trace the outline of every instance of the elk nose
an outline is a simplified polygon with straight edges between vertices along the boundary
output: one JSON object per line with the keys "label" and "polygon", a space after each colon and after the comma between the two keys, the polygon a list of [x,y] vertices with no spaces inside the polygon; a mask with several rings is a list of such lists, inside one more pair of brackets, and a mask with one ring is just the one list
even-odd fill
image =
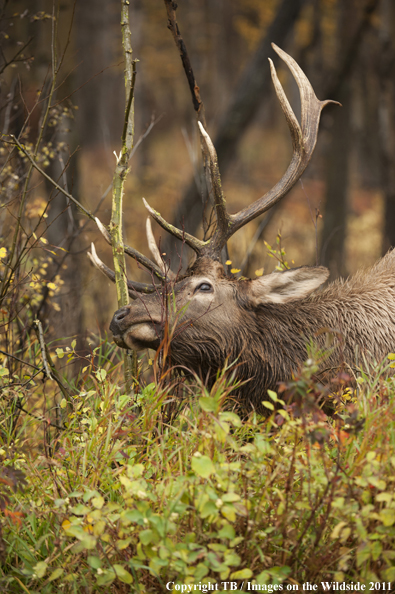
{"label": "elk nose", "polygon": [[129,306],[124,306],[116,311],[114,315],[110,325],[110,329],[114,335],[122,333],[124,324],[123,323],[125,319],[128,315],[130,310]]}

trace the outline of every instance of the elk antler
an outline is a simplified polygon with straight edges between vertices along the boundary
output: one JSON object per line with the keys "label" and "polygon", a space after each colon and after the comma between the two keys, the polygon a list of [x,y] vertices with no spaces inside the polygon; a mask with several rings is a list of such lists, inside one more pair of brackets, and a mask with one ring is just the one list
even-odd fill
{"label": "elk antler", "polygon": [[[91,261],[95,267],[102,271],[111,281],[115,283],[115,273],[101,261],[97,254],[95,247],[93,243],[91,243],[91,252],[88,252],[88,256]],[[141,283],[127,280],[128,291],[129,295],[133,300],[137,298],[137,293],[152,293],[158,288],[153,285],[145,283]]]}
{"label": "elk antler", "polygon": [[[164,269],[162,260],[160,259],[161,263],[160,267],[153,262],[148,258],[133,248],[127,245],[124,245],[124,252],[128,255],[133,258],[149,270],[159,279],[163,282],[165,280],[166,274]],[[112,245],[111,238],[110,234],[106,228],[96,216],[95,218],[96,223],[99,229],[106,241],[110,246]],[[147,235],[148,243],[151,250],[151,244],[152,238],[154,243],[156,242],[152,237],[152,231],[151,234],[151,238],[148,234],[148,228],[147,230]],[[91,257],[92,263],[93,261]]]}
{"label": "elk antler", "polygon": [[290,165],[281,180],[261,198],[235,214],[229,214],[226,209],[226,202],[223,195],[216,151],[210,138],[199,121],[199,127],[207,150],[210,175],[213,191],[217,222],[217,227],[212,237],[207,241],[201,241],[169,224],[143,200],[152,217],[166,230],[174,236],[185,241],[199,256],[208,256],[215,259],[219,259],[222,248],[233,234],[247,223],[270,209],[287,194],[304,172],[312,156],[316,143],[321,112],[328,103],[341,104],[331,100],[322,101],[318,100],[308,79],[294,59],[276,45],[272,44],[273,49],[287,65],[294,77],[299,89],[301,101],[301,126],[291,107],[279,80],[273,62],[269,58],[272,79],[278,99],[286,118],[291,135],[293,148],[293,155]]}
{"label": "elk antler", "polygon": [[154,259],[165,277],[167,276],[171,280],[175,280],[176,276],[165,264],[162,258],[158,247],[155,240],[152,230],[151,222],[149,217],[147,217],[146,224],[146,231],[148,246]]}

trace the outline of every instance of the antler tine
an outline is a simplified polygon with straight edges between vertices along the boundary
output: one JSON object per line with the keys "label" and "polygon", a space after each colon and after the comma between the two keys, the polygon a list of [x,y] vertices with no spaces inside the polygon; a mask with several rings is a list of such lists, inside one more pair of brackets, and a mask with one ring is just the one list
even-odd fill
{"label": "antler tine", "polygon": [[[101,261],[97,254],[94,244],[92,242],[91,247],[91,252],[86,252],[93,265],[101,271],[108,278],[115,283],[115,273]],[[140,283],[127,280],[128,291],[129,295],[133,299],[137,298],[137,293],[150,293],[155,292],[156,288],[153,284]]]}
{"label": "antler tine", "polygon": [[285,116],[291,133],[293,148],[293,155],[290,165],[280,181],[260,199],[233,215],[229,215],[227,227],[219,225],[204,252],[212,256],[217,257],[228,239],[239,229],[250,221],[267,211],[286,195],[299,179],[305,170],[312,156],[316,143],[321,112],[328,103],[341,104],[331,100],[322,101],[318,100],[308,79],[294,59],[273,43],[273,48],[290,69],[298,86],[301,100],[301,127],[291,107],[279,80],[273,62],[269,58],[272,78],[276,93]]}
{"label": "antler tine", "polygon": [[[165,274],[161,267],[158,266],[148,258],[133,248],[127,245],[124,245],[124,252],[129,256],[133,258],[142,265],[149,270],[161,281],[165,281]],[[96,216],[95,218],[96,223],[99,229],[106,241],[110,246],[112,245],[111,240],[110,234],[106,228]]]}
{"label": "antler tine", "polygon": [[[226,201],[223,193],[220,173],[218,165],[218,159],[216,151],[210,137],[204,128],[200,121],[198,121],[198,126],[204,142],[207,152],[209,164],[209,171],[214,197],[214,201],[216,213],[217,227],[217,236],[221,237],[226,234],[230,220],[230,217],[226,209]],[[211,249],[215,249],[212,240],[210,244]]]}
{"label": "antler tine", "polygon": [[209,241],[203,241],[198,239],[186,232],[182,231],[170,224],[165,221],[162,216],[149,205],[143,197],[143,202],[148,211],[154,220],[164,229],[172,235],[177,238],[183,241],[197,253],[199,256],[204,247],[208,245]]}
{"label": "antler tine", "polygon": [[173,272],[169,268],[167,271],[165,264],[162,259],[152,231],[151,221],[149,217],[147,217],[146,224],[146,231],[148,246],[154,259],[164,275],[170,278],[170,280],[174,280],[175,276]]}

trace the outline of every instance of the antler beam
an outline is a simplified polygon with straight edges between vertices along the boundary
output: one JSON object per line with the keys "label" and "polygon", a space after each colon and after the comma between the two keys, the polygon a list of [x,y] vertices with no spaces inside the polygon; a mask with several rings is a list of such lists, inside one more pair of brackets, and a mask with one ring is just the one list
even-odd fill
{"label": "antler beam", "polygon": [[[92,242],[91,247],[91,252],[87,253],[89,258],[95,267],[99,269],[105,276],[115,283],[115,273],[101,261],[97,254],[94,244]],[[129,296],[133,299],[137,298],[137,293],[153,293],[158,288],[151,284],[135,282],[127,280],[128,292]]]}
{"label": "antler beam", "polygon": [[190,247],[199,255],[204,247],[208,245],[209,242],[200,240],[189,234],[175,227],[169,223],[165,221],[162,216],[149,205],[143,197],[143,201],[145,206],[152,217],[160,226],[172,235],[184,242]]}
{"label": "antler beam", "polygon": [[[308,79],[294,59],[273,43],[273,48],[291,70],[299,89],[301,101],[301,127],[291,107],[279,80],[273,63],[269,58],[272,78],[276,93],[290,129],[293,147],[293,156],[290,164],[286,172],[280,181],[260,199],[233,215],[228,215],[225,211],[225,200],[215,195],[215,200],[217,216],[217,227],[208,245],[202,249],[201,255],[207,255],[214,258],[218,258],[222,248],[231,236],[243,226],[268,210],[284,197],[295,184],[304,172],[312,156],[316,143],[321,112],[324,107],[330,103],[341,105],[337,102],[330,100],[322,101],[318,100]],[[215,179],[216,173],[216,155],[211,158],[214,164],[211,175]],[[212,145],[212,151],[216,151]]]}
{"label": "antler beam", "polygon": [[[133,248],[127,245],[124,245],[124,251],[127,255],[131,257],[141,264],[146,268],[152,272],[157,278],[163,282],[165,279],[165,273],[162,268],[157,265],[148,258]],[[95,221],[99,229],[106,241],[110,246],[112,245],[111,240],[110,234],[106,228],[96,216]]]}

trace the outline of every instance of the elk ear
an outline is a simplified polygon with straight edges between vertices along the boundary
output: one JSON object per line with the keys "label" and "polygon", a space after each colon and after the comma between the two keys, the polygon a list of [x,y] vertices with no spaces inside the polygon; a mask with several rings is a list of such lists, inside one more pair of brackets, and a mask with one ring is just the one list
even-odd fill
{"label": "elk ear", "polygon": [[256,304],[272,303],[283,304],[295,300],[301,299],[307,296],[325,282],[329,275],[329,270],[324,267],[302,267],[300,268],[273,273],[251,281],[252,297]]}

